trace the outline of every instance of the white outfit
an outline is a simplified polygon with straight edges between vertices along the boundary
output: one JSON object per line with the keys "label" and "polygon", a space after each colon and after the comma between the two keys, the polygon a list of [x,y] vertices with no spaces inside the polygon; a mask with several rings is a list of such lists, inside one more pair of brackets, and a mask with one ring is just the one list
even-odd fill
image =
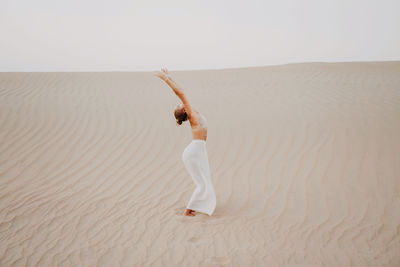
{"label": "white outfit", "polygon": [[[208,156],[206,148],[206,140],[194,139],[185,148],[182,154],[182,160],[187,170],[191,176],[196,186],[196,187],[187,205],[187,209],[189,209],[205,213],[211,216],[216,207],[216,196],[213,185],[211,180],[211,176],[209,167]],[[206,121],[205,116],[201,115],[202,120],[201,125],[206,126]]]}
{"label": "white outfit", "polygon": [[200,123],[202,127],[206,127],[207,121],[205,117],[200,112],[200,119],[201,117]]}

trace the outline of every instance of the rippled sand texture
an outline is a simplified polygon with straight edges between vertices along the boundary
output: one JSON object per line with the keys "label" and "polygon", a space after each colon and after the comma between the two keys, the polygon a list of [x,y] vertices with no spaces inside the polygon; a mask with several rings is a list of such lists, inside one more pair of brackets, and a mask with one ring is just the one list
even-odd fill
{"label": "rippled sand texture", "polygon": [[178,99],[168,87],[149,72],[121,73],[0,73],[0,266],[400,266],[400,62],[372,62],[367,63],[314,63],[225,70],[171,72],[185,89],[194,107],[204,114],[209,122],[207,146],[212,177],[217,196],[217,208],[212,216],[197,212],[195,217],[182,216],[184,209],[195,187],[181,160],[181,152],[192,139],[188,122],[177,128],[173,114]]}

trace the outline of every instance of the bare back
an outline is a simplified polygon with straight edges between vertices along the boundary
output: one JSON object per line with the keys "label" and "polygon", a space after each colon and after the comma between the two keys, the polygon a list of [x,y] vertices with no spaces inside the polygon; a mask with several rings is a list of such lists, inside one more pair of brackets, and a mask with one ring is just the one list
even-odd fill
{"label": "bare back", "polygon": [[191,126],[193,139],[201,139],[206,141],[207,137],[207,123],[206,118],[202,114],[195,110],[195,112],[193,112],[193,117],[189,119]]}

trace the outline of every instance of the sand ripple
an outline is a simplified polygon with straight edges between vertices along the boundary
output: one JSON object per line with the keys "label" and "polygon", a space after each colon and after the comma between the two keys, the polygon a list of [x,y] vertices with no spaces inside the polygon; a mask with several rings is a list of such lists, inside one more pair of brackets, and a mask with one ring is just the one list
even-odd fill
{"label": "sand ripple", "polygon": [[199,213],[194,218],[181,215],[194,187],[181,161],[181,153],[191,139],[188,122],[176,128],[172,112],[178,101],[171,90],[149,73],[0,73],[0,266],[400,266],[400,71],[400,62],[369,62],[365,63],[313,63],[226,70],[174,72],[175,77],[185,87],[193,105],[207,117],[209,126],[207,145],[212,176],[217,196],[217,207],[212,217]]}

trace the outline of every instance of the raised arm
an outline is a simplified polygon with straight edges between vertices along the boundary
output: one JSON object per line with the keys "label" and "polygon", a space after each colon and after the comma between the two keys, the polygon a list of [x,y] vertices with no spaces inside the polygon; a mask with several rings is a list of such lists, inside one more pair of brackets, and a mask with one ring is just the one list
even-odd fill
{"label": "raised arm", "polygon": [[183,90],[180,85],[175,82],[172,78],[167,70],[167,69],[164,68],[160,70],[162,71],[157,71],[156,70],[155,75],[165,81],[172,89],[176,95],[180,98],[182,102],[185,107],[186,112],[190,120],[192,117],[193,111]]}

